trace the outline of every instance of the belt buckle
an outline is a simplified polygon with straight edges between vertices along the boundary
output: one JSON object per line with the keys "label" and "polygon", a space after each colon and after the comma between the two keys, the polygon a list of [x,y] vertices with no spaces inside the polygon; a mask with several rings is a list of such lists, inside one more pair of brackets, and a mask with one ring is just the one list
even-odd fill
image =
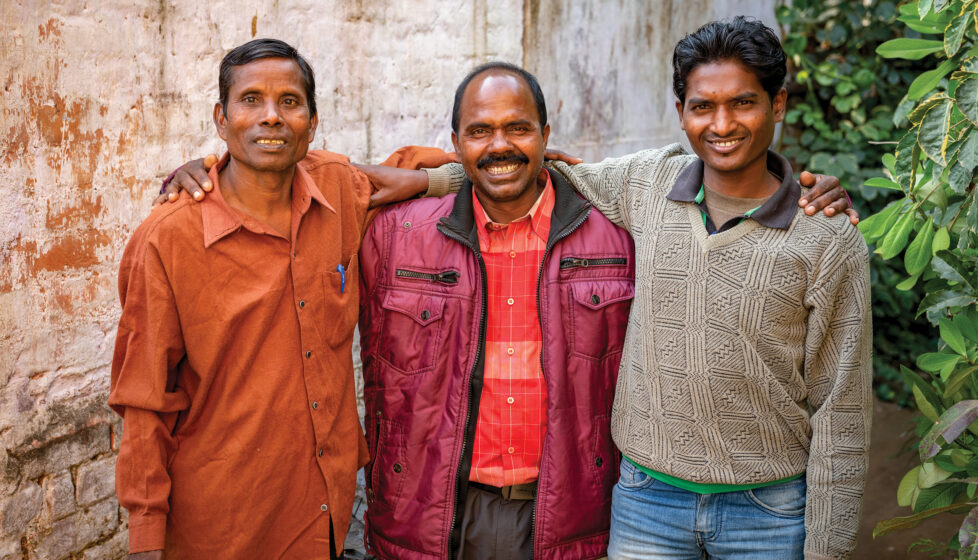
{"label": "belt buckle", "polygon": [[507,501],[511,499],[512,492],[513,486],[505,486],[500,488],[501,497]]}

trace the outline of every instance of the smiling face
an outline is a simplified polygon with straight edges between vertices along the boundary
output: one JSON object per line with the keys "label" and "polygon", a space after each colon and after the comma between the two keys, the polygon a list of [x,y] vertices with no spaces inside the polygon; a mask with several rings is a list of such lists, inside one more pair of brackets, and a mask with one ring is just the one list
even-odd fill
{"label": "smiling face", "polygon": [[706,173],[726,174],[757,170],[763,173],[766,168],[766,154],[773,137],[775,124],[784,118],[786,91],[782,88],[773,99],[766,93],[754,72],[738,60],[720,60],[699,65],[688,74],[685,103],[675,102],[681,124],[694,151],[705,163]]}
{"label": "smiling face", "polygon": [[318,122],[316,115],[311,115],[301,70],[294,60],[283,58],[262,58],[233,68],[226,108],[219,103],[214,107],[214,120],[221,138],[225,140],[231,157],[246,168],[259,172],[286,172],[305,156]]}
{"label": "smiling face", "polygon": [[492,218],[498,220],[492,210],[510,209],[501,215],[515,213],[514,219],[527,212],[539,195],[537,180],[541,170],[549,132],[549,125],[540,127],[540,117],[530,89],[523,79],[509,72],[497,70],[490,70],[475,77],[466,88],[459,106],[458,134],[453,132],[452,139],[457,154],[481,201]]}

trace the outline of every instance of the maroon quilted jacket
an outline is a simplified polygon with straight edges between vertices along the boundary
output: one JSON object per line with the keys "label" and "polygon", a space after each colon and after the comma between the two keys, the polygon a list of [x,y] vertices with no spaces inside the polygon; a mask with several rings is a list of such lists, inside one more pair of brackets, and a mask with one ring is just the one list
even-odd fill
{"label": "maroon quilted jacket", "polygon": [[[366,543],[369,551],[382,559],[449,559],[457,546],[460,507],[467,494],[472,445],[482,386],[486,301],[486,278],[474,224],[471,183],[467,183],[457,196],[412,201],[386,209],[368,229],[360,251],[362,298],[360,324],[365,386],[367,440],[372,458],[365,471],[367,484]],[[612,488],[617,479],[620,457],[610,436],[610,416],[630,304],[634,293],[634,249],[632,239],[579,197],[558,173],[550,173],[557,194],[547,249],[538,283],[538,307],[543,335],[542,368],[548,392],[547,423],[535,508],[533,541],[535,559],[592,559],[606,555]]]}

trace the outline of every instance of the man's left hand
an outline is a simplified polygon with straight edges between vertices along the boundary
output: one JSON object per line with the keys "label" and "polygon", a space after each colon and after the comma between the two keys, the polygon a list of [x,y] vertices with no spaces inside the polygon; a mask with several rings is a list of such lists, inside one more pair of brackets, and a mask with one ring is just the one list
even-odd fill
{"label": "man's left hand", "polygon": [[813,174],[807,171],[803,171],[800,176],[800,184],[805,187],[811,187],[808,193],[803,195],[798,204],[803,207],[806,215],[814,215],[817,211],[822,210],[826,216],[833,216],[839,212],[846,212],[852,225],[857,225],[860,219],[857,211],[852,208],[846,193],[837,177]]}

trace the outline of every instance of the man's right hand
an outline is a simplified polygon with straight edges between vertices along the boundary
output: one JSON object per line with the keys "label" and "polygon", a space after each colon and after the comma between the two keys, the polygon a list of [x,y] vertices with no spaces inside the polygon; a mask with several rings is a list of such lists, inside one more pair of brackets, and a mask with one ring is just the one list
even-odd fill
{"label": "man's right hand", "polygon": [[369,206],[373,208],[379,206],[407,200],[426,192],[428,187],[428,176],[425,171],[399,168],[380,165],[372,165],[352,164],[366,175],[374,187],[374,192],[371,196]]}
{"label": "man's right hand", "polygon": [[164,560],[163,550],[152,550],[154,551],[148,551],[128,554],[128,560]]}
{"label": "man's right hand", "polygon": [[186,190],[196,201],[200,201],[214,188],[208,176],[209,169],[218,162],[218,156],[210,154],[204,158],[190,161],[177,169],[173,178],[163,191],[154,201],[153,205],[157,206],[165,202],[173,202],[178,199],[180,190]]}

